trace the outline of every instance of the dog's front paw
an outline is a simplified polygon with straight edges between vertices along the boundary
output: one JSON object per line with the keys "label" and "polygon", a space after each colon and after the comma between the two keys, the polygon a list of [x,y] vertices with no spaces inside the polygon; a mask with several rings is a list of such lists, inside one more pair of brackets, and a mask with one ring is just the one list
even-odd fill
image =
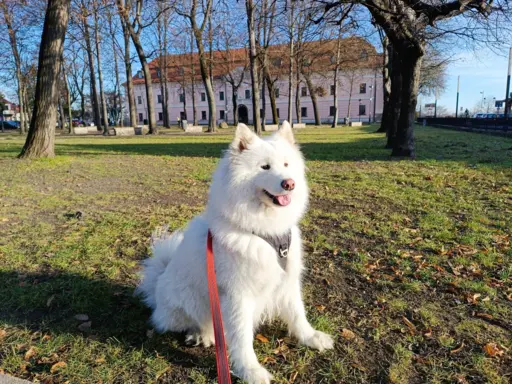
{"label": "dog's front paw", "polygon": [[334,346],[334,342],[333,338],[329,335],[323,332],[315,330],[313,334],[307,339],[303,340],[303,344],[309,347],[322,351],[326,349],[332,349]]}
{"label": "dog's front paw", "polygon": [[248,368],[241,371],[240,377],[246,381],[250,384],[270,384],[273,377],[266,369],[261,366],[256,367]]}

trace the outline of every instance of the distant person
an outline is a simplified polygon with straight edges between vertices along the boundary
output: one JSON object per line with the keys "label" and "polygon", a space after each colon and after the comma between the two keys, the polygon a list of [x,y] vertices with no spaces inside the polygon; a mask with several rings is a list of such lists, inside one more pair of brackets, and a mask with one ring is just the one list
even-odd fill
{"label": "distant person", "polygon": [[470,116],[469,111],[467,108],[465,111],[465,117],[466,119],[469,118],[469,114]]}

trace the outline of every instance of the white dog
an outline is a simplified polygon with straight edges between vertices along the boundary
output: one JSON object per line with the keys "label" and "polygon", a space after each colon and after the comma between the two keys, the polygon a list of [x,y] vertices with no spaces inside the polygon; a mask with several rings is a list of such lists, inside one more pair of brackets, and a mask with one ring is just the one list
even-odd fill
{"label": "white dog", "polygon": [[306,210],[308,197],[304,160],[297,146],[289,122],[284,122],[282,128],[271,136],[261,139],[243,124],[239,124],[233,141],[221,160],[214,175],[205,212],[191,221],[186,229],[166,237],[162,236],[153,243],[153,257],[145,261],[142,281],[138,289],[144,296],[146,303],[153,309],[152,322],[158,331],[188,332],[188,339],[209,346],[215,342],[209,300],[205,259],[208,229],[212,232],[216,274],[227,344],[233,372],[251,384],[270,383],[272,376],[258,361],[253,348],[254,331],[263,320],[278,316],[287,324],[289,332],[302,344],[321,350],[333,348],[333,339],[328,335],[313,328],[307,320],[301,294],[301,273],[303,269],[301,235],[297,225]]}

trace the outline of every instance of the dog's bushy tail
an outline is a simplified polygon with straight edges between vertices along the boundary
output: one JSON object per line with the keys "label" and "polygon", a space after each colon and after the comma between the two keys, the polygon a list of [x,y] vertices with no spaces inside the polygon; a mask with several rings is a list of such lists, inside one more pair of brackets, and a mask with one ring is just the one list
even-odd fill
{"label": "dog's bushy tail", "polygon": [[151,245],[152,257],[143,261],[142,279],[135,292],[136,295],[141,295],[144,301],[150,308],[155,309],[156,305],[156,285],[159,277],[165,270],[173,255],[183,239],[183,233],[179,231],[170,234],[167,227],[158,228],[152,235],[151,240]]}

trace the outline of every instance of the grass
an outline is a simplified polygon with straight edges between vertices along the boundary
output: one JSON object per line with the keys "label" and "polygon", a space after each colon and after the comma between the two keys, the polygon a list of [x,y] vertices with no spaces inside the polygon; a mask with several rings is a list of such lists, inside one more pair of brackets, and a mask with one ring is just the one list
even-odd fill
{"label": "grass", "polygon": [[[428,128],[416,129],[417,161],[391,161],[383,135],[373,133],[376,127],[344,128],[310,128],[296,134],[307,160],[311,197],[310,211],[303,221],[307,270],[304,281],[304,295],[311,323],[336,335],[336,350],[321,354],[295,344],[280,322],[265,325],[258,331],[268,338],[267,344],[255,339],[256,353],[280,383],[506,383],[512,380],[512,252],[510,247],[512,220],[512,139]],[[19,135],[0,135],[0,372],[47,383],[213,383],[216,376],[214,350],[187,347],[181,334],[155,334],[148,325],[149,311],[133,296],[139,261],[147,257],[149,237],[154,228],[167,222],[172,230],[180,227],[203,209],[212,171],[231,138],[232,130],[213,135],[190,136],[174,134],[151,137],[58,137],[55,159],[22,161],[15,159],[23,143]],[[490,357],[483,349],[487,343],[495,343],[503,354]],[[344,338],[344,329],[354,332],[355,338]]]}

